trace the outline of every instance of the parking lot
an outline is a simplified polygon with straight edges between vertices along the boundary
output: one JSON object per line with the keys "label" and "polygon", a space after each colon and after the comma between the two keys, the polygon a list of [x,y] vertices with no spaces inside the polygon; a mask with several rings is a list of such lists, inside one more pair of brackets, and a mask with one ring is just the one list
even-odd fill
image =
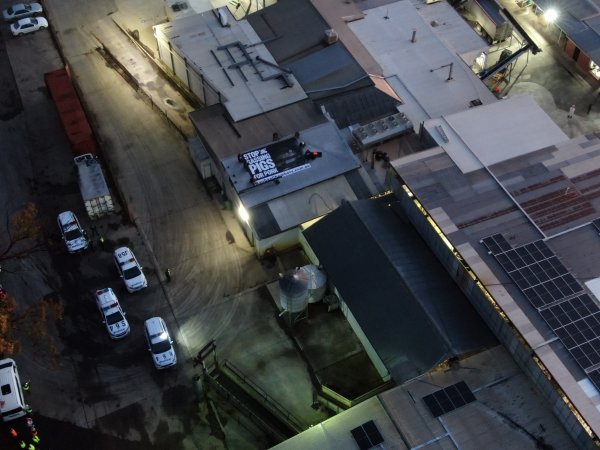
{"label": "parking lot", "polygon": [[[20,334],[23,350],[15,356],[23,377],[31,381],[30,401],[45,444],[67,449],[91,440],[100,448],[190,448],[264,448],[269,444],[257,429],[246,429],[235,420],[235,413],[229,405],[199,402],[192,379],[198,372],[191,360],[208,341],[215,340],[219,359],[232,361],[283,405],[302,417],[306,426],[326,418],[326,412],[313,409],[312,385],[305,363],[278,322],[275,305],[264,285],[276,277],[281,267],[261,264],[242,237],[230,211],[224,212],[199,177],[189,157],[183,137],[96,50],[97,41],[77,21],[84,14],[88,25],[105,18],[110,2],[82,5],[78,2],[46,2],[52,33],[47,30],[14,39],[5,27],[0,30],[6,50],[1,56],[14,74],[3,71],[2,116],[0,131],[3,143],[2,162],[5,169],[3,208],[8,213],[30,200],[38,206],[47,244],[45,251],[5,263],[1,281],[22,307],[35,305],[43,298],[51,298],[64,305],[64,319],[49,322],[48,334],[42,343],[33,343],[24,332]],[[116,205],[116,213],[95,221],[88,219],[83,207],[69,145],[43,79],[43,73],[63,67],[57,42],[68,61],[101,150],[101,158]],[[142,330],[145,319],[158,315],[164,318],[175,341],[179,364],[165,371],[156,371],[147,350]],[[115,290],[131,326],[131,334],[118,342],[110,339],[95,305],[94,291],[108,286]],[[60,239],[55,217],[63,210],[74,210],[92,240],[92,248],[80,254],[69,255]],[[148,287],[136,293],[127,292],[113,264],[112,251],[121,245],[133,249],[148,279]],[[280,381],[294,379],[292,384]]]}

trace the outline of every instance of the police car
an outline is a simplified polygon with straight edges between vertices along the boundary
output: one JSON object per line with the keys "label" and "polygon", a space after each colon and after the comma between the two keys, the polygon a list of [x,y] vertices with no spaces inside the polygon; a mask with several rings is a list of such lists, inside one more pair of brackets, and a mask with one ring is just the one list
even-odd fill
{"label": "police car", "polygon": [[129,334],[130,330],[129,324],[114,292],[111,288],[105,288],[96,291],[96,301],[102,317],[103,323],[105,323],[107,329],[110,337],[113,339],[119,339],[123,338]]}
{"label": "police car", "polygon": [[154,365],[158,369],[163,369],[175,365],[177,362],[177,358],[173,346],[173,342],[170,336],[165,323],[161,317],[153,317],[145,321],[144,332],[148,345],[148,349],[151,353]]}
{"label": "police car", "polygon": [[70,211],[65,211],[58,214],[57,221],[61,234],[62,238],[66,246],[69,253],[75,253],[87,249],[89,245],[89,240],[85,232],[81,226],[75,214]]}
{"label": "police car", "polygon": [[132,251],[126,247],[120,247],[114,251],[114,258],[115,264],[120,275],[123,279],[128,292],[134,292],[147,287],[147,280],[142,270],[142,269]]}

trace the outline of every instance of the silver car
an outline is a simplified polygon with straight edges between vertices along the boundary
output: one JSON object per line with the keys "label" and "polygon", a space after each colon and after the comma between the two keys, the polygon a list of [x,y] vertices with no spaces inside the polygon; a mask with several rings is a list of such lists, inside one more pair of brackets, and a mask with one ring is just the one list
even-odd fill
{"label": "silver car", "polygon": [[44,29],[48,27],[48,23],[46,19],[42,17],[36,17],[32,18],[27,18],[21,19],[11,25],[11,31],[14,36],[20,36],[25,34],[32,33]]}
{"label": "silver car", "polygon": [[2,11],[4,21],[11,21],[20,19],[28,17],[33,15],[42,13],[43,11],[42,5],[38,3],[18,3],[20,4],[15,4],[8,8]]}

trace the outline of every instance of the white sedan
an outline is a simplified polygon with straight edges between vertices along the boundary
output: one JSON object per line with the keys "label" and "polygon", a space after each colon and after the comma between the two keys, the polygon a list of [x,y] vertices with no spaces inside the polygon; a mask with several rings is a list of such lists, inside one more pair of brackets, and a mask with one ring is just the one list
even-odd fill
{"label": "white sedan", "polygon": [[35,14],[40,14],[43,10],[42,6],[38,3],[34,3],[26,4],[21,3],[19,4],[15,4],[7,9],[3,10],[3,19],[6,21],[11,21],[31,16]]}
{"label": "white sedan", "polygon": [[27,18],[21,19],[11,25],[11,31],[14,36],[19,36],[37,31],[48,27],[48,23],[46,19],[42,17],[37,17],[33,18]]}

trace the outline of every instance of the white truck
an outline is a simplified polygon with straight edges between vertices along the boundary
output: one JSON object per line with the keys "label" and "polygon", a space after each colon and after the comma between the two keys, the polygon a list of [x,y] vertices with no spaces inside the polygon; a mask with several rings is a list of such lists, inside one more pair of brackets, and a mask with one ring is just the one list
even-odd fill
{"label": "white truck", "polygon": [[102,168],[97,157],[89,153],[74,157],[74,162],[78,170],[78,176],[80,189],[88,215],[92,219],[96,219],[114,212],[114,203],[103,174]]}

